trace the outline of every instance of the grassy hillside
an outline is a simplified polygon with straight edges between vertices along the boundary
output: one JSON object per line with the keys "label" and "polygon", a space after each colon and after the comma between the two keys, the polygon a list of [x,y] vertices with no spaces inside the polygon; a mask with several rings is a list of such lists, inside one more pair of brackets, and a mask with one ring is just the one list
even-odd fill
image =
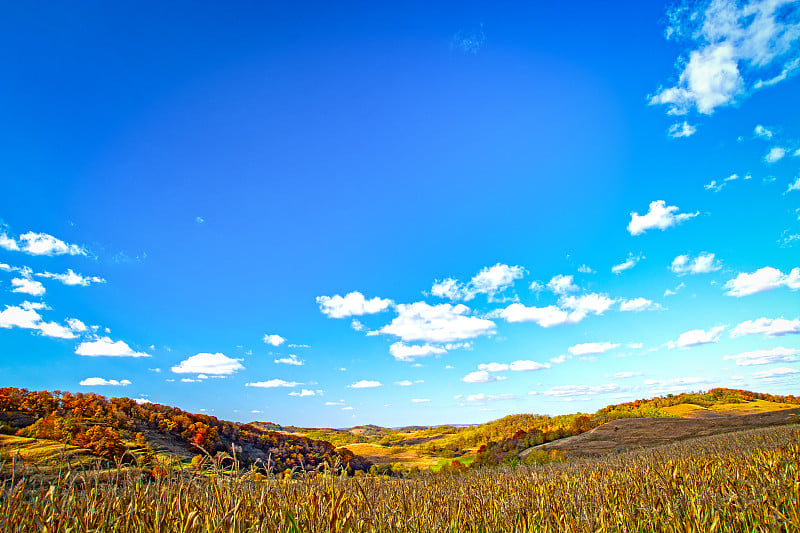
{"label": "grassy hillside", "polygon": [[149,403],[140,404],[128,398],[107,398],[94,394],[74,394],[67,392],[30,391],[10,387],[0,389],[0,433],[56,441],[89,450],[96,455],[111,460],[132,461],[147,457],[147,451],[167,453],[179,459],[188,459],[198,455],[233,454],[244,464],[257,464],[261,469],[281,472],[288,469],[314,470],[325,465],[342,467],[349,471],[369,469],[370,464],[345,449],[338,450],[328,442],[261,429],[247,424],[238,424],[207,415],[188,413],[177,408]]}

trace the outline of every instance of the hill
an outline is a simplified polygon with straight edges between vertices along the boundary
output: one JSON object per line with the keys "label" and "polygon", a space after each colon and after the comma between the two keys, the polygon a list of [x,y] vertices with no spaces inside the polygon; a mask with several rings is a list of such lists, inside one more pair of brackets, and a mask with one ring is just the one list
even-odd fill
{"label": "hill", "polygon": [[192,414],[176,408],[152,403],[139,403],[128,398],[106,398],[96,394],[38,391],[8,387],[0,389],[0,433],[59,442],[91,451],[94,455],[110,460],[132,461],[153,458],[155,454],[166,454],[178,460],[188,460],[197,455],[214,456],[233,454],[243,466],[254,465],[265,470],[280,472],[288,469],[314,470],[323,466],[342,467],[351,473],[357,470],[367,470],[372,464],[344,449],[337,449],[329,442],[258,428],[249,424],[239,424],[203,414]]}

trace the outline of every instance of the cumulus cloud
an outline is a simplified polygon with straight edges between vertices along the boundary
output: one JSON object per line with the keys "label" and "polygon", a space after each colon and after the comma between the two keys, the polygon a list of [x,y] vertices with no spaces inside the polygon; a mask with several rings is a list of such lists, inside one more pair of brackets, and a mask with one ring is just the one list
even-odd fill
{"label": "cumulus cloud", "polygon": [[764,126],[759,124],[755,126],[754,131],[754,135],[761,138],[767,139],[771,139],[773,136],[773,132]]}
{"label": "cumulus cloud", "polygon": [[314,396],[317,396],[318,394],[316,391],[307,389],[300,389],[302,390],[298,392],[296,391],[291,392],[287,395],[291,396],[304,397]]}
{"label": "cumulus cloud", "polygon": [[768,163],[774,163],[780,160],[785,156],[787,152],[785,148],[779,147],[773,147],[764,157],[764,161]]}
{"label": "cumulus cloud", "polygon": [[72,269],[68,269],[67,271],[61,274],[49,273],[51,272],[38,273],[35,275],[45,278],[54,279],[65,285],[72,286],[88,286],[92,283],[105,283],[106,280],[97,276],[84,276],[74,272]]}
{"label": "cumulus cloud", "polygon": [[0,328],[10,329],[16,327],[16,328],[36,330],[41,335],[55,338],[68,339],[75,338],[75,334],[69,329],[54,322],[44,322],[38,311],[47,308],[43,303],[34,303],[25,301],[19,306],[6,306],[6,310],[0,311]]}
{"label": "cumulus cloud", "polygon": [[648,212],[644,215],[640,215],[636,212],[631,212],[631,220],[628,225],[627,229],[631,235],[639,235],[651,229],[658,229],[663,231],[671,227],[682,223],[690,219],[699,215],[699,212],[691,213],[677,213],[680,209],[676,206],[667,206],[665,200],[658,200],[650,203]]}
{"label": "cumulus cloud", "polygon": [[463,377],[462,380],[467,383],[487,383],[497,381],[504,380],[505,378],[501,376],[495,376],[491,375],[488,371],[484,370],[480,370],[478,371],[472,372]]}
{"label": "cumulus cloud", "polygon": [[571,310],[584,316],[590,314],[601,315],[610,308],[617,301],[603,294],[593,293],[588,293],[580,296],[567,296],[560,299],[559,302],[560,306]]}
{"label": "cumulus cloud", "polygon": [[352,316],[359,316],[367,314],[373,314],[385,311],[394,303],[390,300],[377,297],[370,299],[366,299],[362,293],[355,291],[347,294],[343,297],[337,294],[331,297],[327,296],[320,296],[316,298],[317,303],[322,313],[331,318],[344,318]]}
{"label": "cumulus cloud", "polygon": [[645,258],[642,255],[636,256],[629,254],[628,258],[623,262],[619,264],[615,265],[611,269],[614,274],[619,274],[624,271],[632,268],[640,261]]}
{"label": "cumulus cloud", "polygon": [[265,334],[263,338],[263,342],[271,345],[276,347],[284,343],[286,339],[276,334]]}
{"label": "cumulus cloud", "polygon": [[4,233],[0,234],[0,247],[4,248],[11,251],[21,251],[30,255],[44,255],[49,256],[69,254],[70,255],[88,255],[86,249],[80,246],[67,243],[51,235],[44,233],[39,233],[29,232],[22,235],[16,240]]}
{"label": "cumulus cloud", "polygon": [[424,398],[415,398],[410,401],[413,403],[427,403],[431,401],[430,399]]}
{"label": "cumulus cloud", "polygon": [[15,287],[11,292],[27,294],[35,297],[42,296],[45,292],[44,286],[40,282],[27,278],[23,277],[21,278],[15,278],[11,280],[11,284]]}
{"label": "cumulus cloud", "polygon": [[172,372],[177,373],[184,373],[209,374],[219,376],[232,374],[239,370],[243,370],[244,366],[239,362],[243,359],[230,358],[219,352],[214,354],[208,353],[199,353],[183,361],[178,365],[171,368]]}
{"label": "cumulus cloud", "polygon": [[707,331],[699,329],[687,331],[680,335],[676,342],[670,342],[668,347],[672,348],[676,347],[683,348],[688,348],[704,344],[717,343],[719,340],[721,335],[725,328],[725,326],[717,326]]}
{"label": "cumulus cloud", "polygon": [[390,347],[390,354],[396,359],[402,361],[411,361],[419,357],[424,357],[432,355],[439,355],[447,353],[446,349],[439,346],[429,344],[419,345],[408,345],[399,341],[394,343]]}
{"label": "cumulus cloud", "polygon": [[800,334],[800,319],[789,320],[781,318],[776,319],[762,318],[745,321],[737,325],[731,332],[730,336],[734,338],[747,335],[760,334],[776,337],[791,334]]}
{"label": "cumulus cloud", "polygon": [[659,307],[655,304],[652,301],[642,297],[638,297],[633,299],[623,300],[620,301],[620,310],[627,312],[640,312],[652,309],[656,309]]}
{"label": "cumulus cloud", "polygon": [[479,370],[484,370],[490,372],[503,372],[509,370],[509,365],[502,363],[491,362],[493,363],[479,364],[478,366]]}
{"label": "cumulus cloud", "polygon": [[594,342],[592,343],[584,343],[575,345],[568,348],[568,351],[573,355],[577,356],[603,353],[621,346],[617,343],[603,342],[602,343]]}
{"label": "cumulus cloud", "polygon": [[71,339],[76,338],[75,332],[69,328],[61,325],[55,322],[40,322],[37,327],[40,335],[54,338],[67,339]]}
{"label": "cumulus cloud", "polygon": [[573,275],[556,275],[548,282],[547,287],[556,294],[562,295],[579,290],[577,285],[573,284]]}
{"label": "cumulus cloud", "polygon": [[510,323],[523,322],[535,322],[545,328],[557,325],[568,324],[573,324],[581,321],[585,316],[585,314],[573,311],[569,312],[553,305],[542,307],[528,307],[519,303],[514,303],[499,312],[499,316]]}
{"label": "cumulus cloud", "polygon": [[82,356],[87,356],[94,357],[99,356],[122,357],[150,357],[149,354],[131,349],[129,345],[123,341],[114,341],[106,336],[90,341],[83,342],[76,348],[75,353]]}
{"label": "cumulus cloud", "polygon": [[577,269],[579,273],[590,274],[595,273],[595,272],[592,268],[585,264],[582,264],[582,265],[577,268],[579,269]]}
{"label": "cumulus cloud", "polygon": [[91,377],[80,381],[79,384],[82,386],[127,386],[132,384],[129,380],[125,379],[119,381],[114,379],[108,380],[98,377]]}
{"label": "cumulus cloud", "polygon": [[708,273],[720,270],[722,266],[720,262],[715,259],[715,254],[706,252],[702,252],[693,258],[689,255],[679,255],[673,261],[670,267],[671,271],[679,275]]}
{"label": "cumulus cloud", "polygon": [[791,184],[790,184],[786,192],[787,193],[794,191],[799,191],[800,189],[800,177],[799,177]]}
{"label": "cumulus cloud", "polygon": [[677,138],[688,137],[696,133],[696,126],[689,124],[686,120],[681,123],[672,124],[669,128],[667,132],[668,136],[673,138]]}
{"label": "cumulus cloud", "polygon": [[372,388],[381,387],[382,385],[381,381],[367,380],[361,380],[359,381],[347,386],[349,388],[359,389],[364,388]]}
{"label": "cumulus cloud", "polygon": [[424,302],[417,302],[410,304],[400,304],[396,306],[397,315],[391,323],[380,329],[380,333],[396,336],[407,342],[415,341],[441,343],[461,341],[495,333],[496,327],[494,321],[469,315],[470,309],[462,304],[453,305],[449,304],[440,304],[432,306]]}
{"label": "cumulus cloud", "polygon": [[535,371],[552,368],[549,363],[540,363],[535,361],[529,360],[519,360],[512,362],[509,366],[510,371]]}
{"label": "cumulus cloud", "polygon": [[520,266],[511,266],[498,263],[493,266],[484,268],[467,283],[463,284],[453,278],[447,278],[435,281],[431,290],[431,294],[438,297],[445,298],[455,301],[469,301],[473,299],[479,294],[485,294],[489,296],[489,301],[493,301],[497,294],[512,286],[515,280],[522,278],[526,271]]}
{"label": "cumulus cloud", "polygon": [[719,192],[724,188],[726,184],[725,182],[719,183],[715,180],[713,180],[709,183],[704,185],[704,190],[709,190],[713,192]]}
{"label": "cumulus cloud", "polygon": [[641,372],[627,371],[623,372],[619,372],[615,373],[612,377],[616,379],[627,379],[635,377],[639,377],[645,375]]}
{"label": "cumulus cloud", "polygon": [[279,388],[281,387],[290,388],[302,385],[302,383],[291,381],[287,381],[280,379],[274,379],[265,381],[247,383],[244,385],[248,387],[263,388]]}
{"label": "cumulus cloud", "polygon": [[81,321],[77,319],[71,318],[66,320],[67,323],[70,329],[76,332],[84,332],[88,330],[87,326]]}
{"label": "cumulus cloud", "polygon": [[616,383],[591,386],[589,385],[566,385],[553,387],[541,393],[546,396],[560,397],[587,396],[612,393],[621,390],[621,387]]}
{"label": "cumulus cloud", "polygon": [[799,371],[791,368],[785,367],[780,367],[770,370],[762,371],[754,373],[752,377],[756,379],[771,379],[789,376],[800,373]]}
{"label": "cumulus cloud", "polygon": [[726,355],[723,360],[733,360],[739,366],[748,366],[781,363],[792,363],[798,361],[797,355],[800,354],[800,350],[796,349],[789,349],[781,347],[777,347],[770,350],[758,350],[746,352],[735,355]]}
{"label": "cumulus cloud", "polygon": [[677,63],[681,70],[677,83],[670,87],[661,87],[649,98],[650,105],[667,105],[669,115],[683,115],[694,109],[709,116],[717,108],[733,104],[758,90],[778,83],[794,75],[800,68],[800,58],[795,44],[800,34],[796,4],[782,1],[756,0],[744,3],[733,0],[713,0],[699,5],[698,9],[679,5],[668,12],[669,23],[666,33],[667,39],[688,40],[688,49]]}
{"label": "cumulus cloud", "polygon": [[284,364],[296,366],[301,366],[305,363],[297,357],[294,353],[287,356],[289,357],[285,357],[274,359],[274,363],[279,364]]}
{"label": "cumulus cloud", "polygon": [[726,294],[730,296],[740,297],[754,294],[782,287],[786,287],[792,290],[796,290],[800,288],[800,268],[795,268],[785,275],[778,269],[771,267],[764,267],[752,273],[741,273],[735,278],[727,282],[725,286],[727,290]]}

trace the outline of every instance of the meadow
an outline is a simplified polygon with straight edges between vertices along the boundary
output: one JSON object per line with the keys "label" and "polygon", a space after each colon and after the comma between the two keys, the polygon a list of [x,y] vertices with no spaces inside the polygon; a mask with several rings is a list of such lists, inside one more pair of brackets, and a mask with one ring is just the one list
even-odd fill
{"label": "meadow", "polygon": [[224,462],[209,463],[204,470],[187,470],[167,465],[148,471],[120,464],[115,469],[76,467],[69,462],[47,475],[29,469],[21,472],[12,453],[3,455],[0,500],[0,532],[54,531],[201,532],[340,532],[622,531],[800,531],[800,428],[795,424],[682,441],[674,444],[607,456],[533,466],[529,465],[475,468],[445,468],[440,473],[424,472],[396,478],[364,475],[347,477],[332,470],[263,476],[255,470],[239,471]]}

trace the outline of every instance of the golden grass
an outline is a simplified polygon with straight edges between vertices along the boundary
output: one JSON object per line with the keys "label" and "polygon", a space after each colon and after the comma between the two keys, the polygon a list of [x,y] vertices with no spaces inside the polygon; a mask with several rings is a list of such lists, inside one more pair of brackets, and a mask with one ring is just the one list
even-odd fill
{"label": "golden grass", "polygon": [[369,443],[359,443],[342,446],[355,454],[363,457],[377,464],[399,463],[408,468],[414,467],[423,468],[430,468],[438,464],[442,459],[441,455],[436,455],[417,448],[392,447]]}
{"label": "golden grass", "polygon": [[702,417],[704,412],[710,412],[728,415],[743,415],[777,411],[787,409],[797,408],[797,405],[793,404],[774,402],[763,400],[753,400],[748,402],[717,404],[707,408],[695,404],[687,403],[662,408],[663,411],[682,418],[693,418]]}
{"label": "golden grass", "polygon": [[484,468],[441,474],[426,473],[399,479],[365,477],[349,478],[327,474],[304,475],[295,480],[262,477],[254,474],[200,476],[180,471],[166,471],[148,482],[134,469],[118,469],[115,475],[103,481],[75,473],[39,483],[35,478],[11,479],[7,463],[2,470],[0,500],[0,531],[186,532],[375,532],[404,531],[429,532],[682,531],[800,531],[800,429],[796,426],[784,426],[699,439],[637,452],[536,467]]}

